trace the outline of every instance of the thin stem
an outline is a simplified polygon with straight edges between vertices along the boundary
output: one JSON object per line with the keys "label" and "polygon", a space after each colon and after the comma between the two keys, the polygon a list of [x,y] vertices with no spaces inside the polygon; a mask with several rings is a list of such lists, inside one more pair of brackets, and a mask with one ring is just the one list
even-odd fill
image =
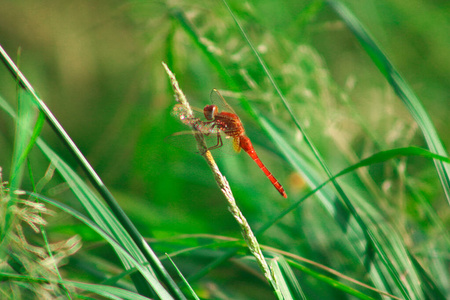
{"label": "thin stem", "polygon": [[[77,161],[86,174],[89,180],[109,206],[114,215],[119,221],[131,237],[157,274],[159,279],[165,284],[173,296],[177,299],[186,299],[155,254],[131,221],[119,205],[109,190],[105,185],[92,167],[50,110],[37,94],[34,89],[0,44],[0,59],[4,64],[21,87],[32,95],[40,111],[44,114],[47,121],[53,130],[61,140]],[[144,283],[145,287],[137,282],[141,281],[138,279],[135,283],[137,287],[141,286],[143,295],[151,296],[149,292],[152,288],[148,283]]]}

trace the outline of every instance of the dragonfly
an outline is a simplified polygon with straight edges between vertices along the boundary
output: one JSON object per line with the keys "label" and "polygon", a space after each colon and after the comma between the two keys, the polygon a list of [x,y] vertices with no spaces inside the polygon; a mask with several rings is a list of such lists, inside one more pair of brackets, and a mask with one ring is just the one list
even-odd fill
{"label": "dragonfly", "polygon": [[191,117],[187,117],[186,112],[182,109],[175,110],[174,113],[183,123],[206,136],[216,135],[217,139],[216,144],[207,149],[212,150],[222,147],[224,143],[223,138],[232,139],[233,148],[238,154],[242,149],[250,156],[264,173],[279,193],[285,198],[287,198],[287,194],[282,186],[278,181],[262,162],[256,152],[249,137],[245,134],[245,130],[239,117],[222,96],[217,89],[213,89],[210,95],[211,105],[206,105],[203,110],[203,114],[207,121],[204,121],[199,118]]}

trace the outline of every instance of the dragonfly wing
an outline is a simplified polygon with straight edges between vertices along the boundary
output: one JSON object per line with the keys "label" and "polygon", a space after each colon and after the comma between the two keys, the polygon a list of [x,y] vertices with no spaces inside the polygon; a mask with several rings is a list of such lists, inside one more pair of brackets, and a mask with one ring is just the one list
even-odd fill
{"label": "dragonfly wing", "polygon": [[222,96],[218,90],[214,88],[211,92],[210,94],[210,98],[211,102],[219,108],[219,111],[223,111],[230,112],[234,114],[236,114],[234,110],[232,108],[226,101]]}

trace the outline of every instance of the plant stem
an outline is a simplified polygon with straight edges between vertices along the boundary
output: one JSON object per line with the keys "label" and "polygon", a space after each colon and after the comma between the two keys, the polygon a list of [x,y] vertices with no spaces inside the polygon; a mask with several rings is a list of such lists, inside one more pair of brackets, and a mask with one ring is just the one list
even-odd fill
{"label": "plant stem", "polygon": [[[216,182],[228,202],[228,208],[240,227],[242,235],[252,255],[255,257],[258,264],[264,275],[271,285],[275,292],[280,298],[279,289],[274,277],[265,259],[258,242],[249,224],[237,205],[228,182],[224,176],[221,173],[211,153],[208,149],[203,136],[201,133],[192,128],[196,132],[195,136],[198,143],[198,148],[201,154],[205,159],[212,171]],[[174,75],[163,61],[163,65],[170,79],[175,94],[175,98],[185,113],[185,117],[190,118],[194,117],[191,109],[186,97],[180,88]]]}

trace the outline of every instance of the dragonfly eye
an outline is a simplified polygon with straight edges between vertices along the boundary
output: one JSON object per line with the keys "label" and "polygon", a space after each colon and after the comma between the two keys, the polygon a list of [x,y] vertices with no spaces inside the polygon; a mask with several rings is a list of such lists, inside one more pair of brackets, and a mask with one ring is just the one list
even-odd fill
{"label": "dragonfly eye", "polygon": [[205,105],[204,112],[205,118],[208,120],[213,120],[218,113],[218,109],[216,105],[207,105],[206,107]]}

